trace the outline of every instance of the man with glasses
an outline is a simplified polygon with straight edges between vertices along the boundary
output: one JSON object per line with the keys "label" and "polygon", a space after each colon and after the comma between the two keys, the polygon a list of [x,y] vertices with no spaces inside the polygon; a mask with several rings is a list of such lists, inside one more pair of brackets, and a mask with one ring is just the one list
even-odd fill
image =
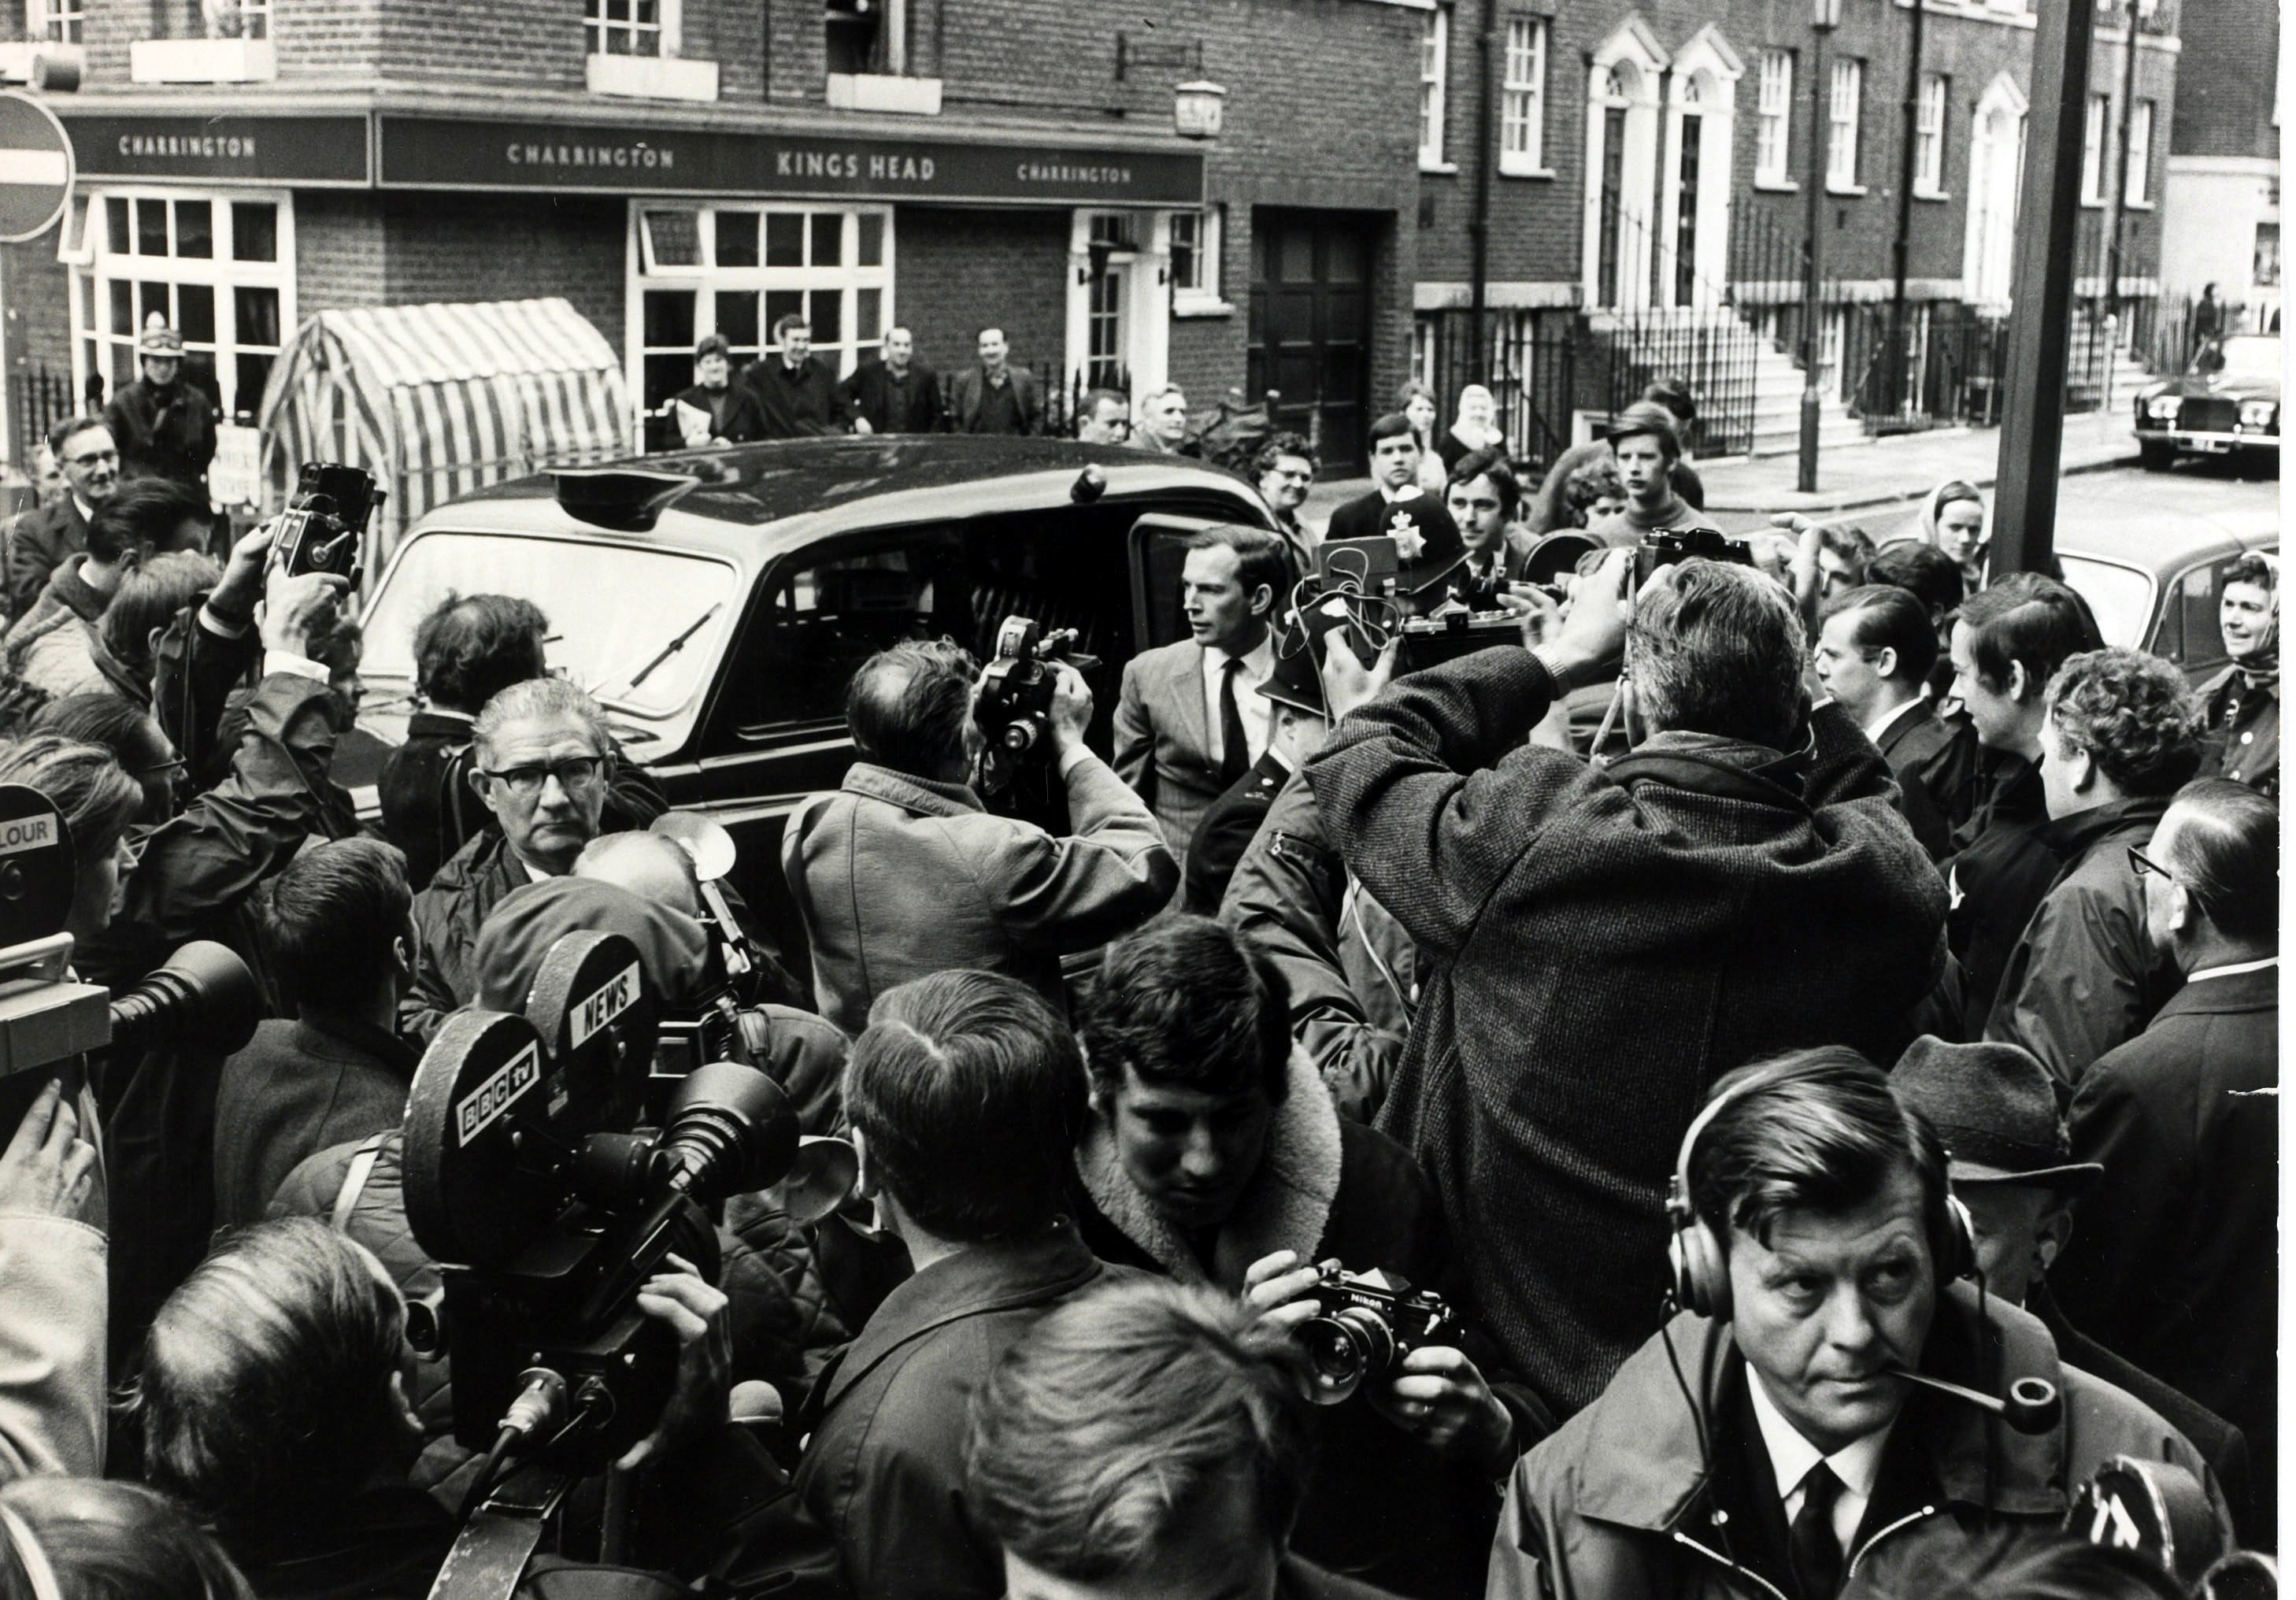
{"label": "man with glasses", "polygon": [[414,979],[398,1008],[402,1033],[426,1044],[446,1014],[474,999],[478,976],[472,959],[480,927],[496,903],[520,886],[569,874],[584,847],[602,832],[602,816],[615,764],[614,745],[599,707],[583,690],[564,679],[540,677],[514,684],[493,695],[475,719],[471,784],[496,824],[476,835],[444,864],[413,904],[418,940]]}
{"label": "man with glasses", "polygon": [[85,551],[96,508],[110,497],[119,482],[120,456],[114,438],[102,419],[88,414],[65,419],[50,431],[48,443],[62,471],[67,493],[19,517],[9,532],[4,557],[4,589],[9,618],[21,618],[32,608],[56,568],[68,559]]}

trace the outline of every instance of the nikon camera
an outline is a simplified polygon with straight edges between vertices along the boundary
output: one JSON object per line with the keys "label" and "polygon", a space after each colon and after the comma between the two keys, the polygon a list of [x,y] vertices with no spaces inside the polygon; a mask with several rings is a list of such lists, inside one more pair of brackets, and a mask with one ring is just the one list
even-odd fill
{"label": "nikon camera", "polygon": [[1635,552],[1634,590],[1636,594],[1657,570],[1693,557],[1752,567],[1755,563],[1750,542],[1729,537],[1710,526],[1683,529],[1654,529],[1645,535]]}
{"label": "nikon camera", "polygon": [[1318,1302],[1318,1313],[1300,1325],[1300,1336],[1308,1349],[1313,1374],[1313,1398],[1320,1404],[1336,1404],[1349,1398],[1366,1382],[1381,1383],[1393,1376],[1405,1358],[1423,1346],[1454,1344],[1462,1333],[1457,1318],[1439,1295],[1413,1289],[1407,1281],[1381,1270],[1352,1275],[1334,1259],[1317,1264],[1321,1280],[1309,1294]]}

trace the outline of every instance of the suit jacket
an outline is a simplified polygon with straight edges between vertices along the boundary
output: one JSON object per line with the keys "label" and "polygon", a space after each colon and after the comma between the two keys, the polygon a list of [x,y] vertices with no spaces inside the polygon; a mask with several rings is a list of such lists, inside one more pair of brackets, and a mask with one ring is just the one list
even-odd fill
{"label": "suit jacket", "polygon": [[[984,378],[977,363],[956,373],[952,382],[949,414],[950,431],[961,433],[973,432],[980,414]],[[1033,372],[1024,367],[1008,365],[1006,371],[1024,435],[1035,435],[1043,431],[1043,403],[1040,387]]]}
{"label": "suit jacket", "polygon": [[2224,1417],[2246,1434],[2255,1471],[2254,1506],[2267,1516],[2275,1504],[2276,1365],[2277,966],[2188,984],[2165,1004],[2146,1030],[2096,1059],[2074,1093],[2070,1118],[2076,1159],[2103,1162],[2107,1176],[2082,1200],[2073,1236],[2049,1278],[2066,1310],[2097,1341]]}
{"label": "suit jacket", "polygon": [[863,361],[840,386],[840,398],[849,416],[867,422],[873,433],[930,433],[944,431],[945,418],[939,375],[922,360],[913,360],[905,382],[897,382],[880,357]]}
{"label": "suit jacket", "polygon": [[713,416],[714,423],[709,438],[734,444],[751,442],[766,437],[766,422],[754,390],[739,381],[730,382],[723,392],[716,395],[698,383],[675,396],[676,400]]}
{"label": "suit jacket", "polygon": [[[1465,548],[1456,524],[1439,498],[1424,492],[1413,498],[1390,504],[1376,488],[1369,493],[1341,506],[1333,513],[1325,531],[1325,540],[1390,536],[1396,534],[1399,523],[1425,541],[1421,554],[1414,559],[1406,550],[1398,552],[1423,581],[1450,568]],[[1406,572],[1405,588],[1414,587]]]}
{"label": "suit jacket", "polygon": [[1941,859],[1950,852],[1950,820],[1929,784],[1927,775],[1952,745],[1954,735],[1931,709],[1917,702],[1915,708],[1903,713],[1883,729],[1876,745],[1896,775],[1901,791],[1900,809],[1917,838],[1934,859]]}
{"label": "suit jacket", "polygon": [[1980,758],[1987,793],[1956,833],[1959,851],[1943,863],[1951,892],[1948,927],[1948,941],[1965,978],[1965,994],[1958,1031],[1965,1040],[1981,1037],[2011,956],[2062,864],[2048,841],[2046,798],[2038,767],[2018,756],[1988,751]]}
{"label": "suit jacket", "polygon": [[1183,878],[1183,909],[1201,915],[1216,915],[1238,862],[1292,772],[1271,749],[1207,808],[1189,844]]}
{"label": "suit jacket", "polygon": [[121,386],[102,414],[120,451],[122,477],[160,476],[196,488],[201,486],[217,446],[215,406],[208,395],[192,381],[187,371],[165,392],[141,380]]}
{"label": "suit jacket", "polygon": [[769,351],[743,369],[737,382],[748,390],[757,403],[761,427],[758,439],[776,439],[829,434],[843,431],[843,415],[837,394],[837,378],[819,357],[809,355],[794,373],[791,373],[778,351]]}
{"label": "suit jacket", "polygon": [[23,513],[10,525],[4,556],[5,594],[8,616],[20,619],[32,609],[58,566],[70,557],[86,552],[88,526],[73,496],[70,493]]}
{"label": "suit jacket", "polygon": [[1140,653],[1126,664],[1114,719],[1112,763],[1118,774],[1140,794],[1162,826],[1165,839],[1185,870],[1185,854],[1208,808],[1227,788],[1211,755],[1204,687],[1202,648],[1189,638]]}
{"label": "suit jacket", "polygon": [[319,1151],[400,1126],[417,1055],[394,1035],[378,1029],[308,1017],[295,1021],[275,1019],[260,1023],[249,1045],[225,1063],[217,1091],[215,1136],[216,1225],[233,1228],[262,1220],[278,1186],[302,1161]]}

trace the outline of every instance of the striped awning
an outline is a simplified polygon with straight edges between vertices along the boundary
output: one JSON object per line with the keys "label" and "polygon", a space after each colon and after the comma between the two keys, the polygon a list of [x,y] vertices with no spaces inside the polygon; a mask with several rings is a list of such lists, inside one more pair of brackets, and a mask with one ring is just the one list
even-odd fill
{"label": "striped awning", "polygon": [[432,506],[491,483],[549,465],[610,459],[632,453],[635,422],[619,357],[599,332],[562,297],[517,301],[328,310],[308,320],[271,371],[258,417],[274,504],[281,502],[305,462],[336,461],[364,467],[377,477],[390,496],[370,531],[366,570],[375,573],[407,526]]}

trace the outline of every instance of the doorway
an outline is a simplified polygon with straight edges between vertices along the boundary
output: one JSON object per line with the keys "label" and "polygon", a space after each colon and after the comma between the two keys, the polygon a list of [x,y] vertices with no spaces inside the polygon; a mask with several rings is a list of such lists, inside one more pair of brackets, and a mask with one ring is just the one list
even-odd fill
{"label": "doorway", "polygon": [[1369,369],[1374,234],[1368,219],[1346,214],[1254,209],[1247,387],[1254,399],[1271,389],[1278,391],[1275,424],[1316,440],[1319,464],[1351,473],[1362,467]]}

